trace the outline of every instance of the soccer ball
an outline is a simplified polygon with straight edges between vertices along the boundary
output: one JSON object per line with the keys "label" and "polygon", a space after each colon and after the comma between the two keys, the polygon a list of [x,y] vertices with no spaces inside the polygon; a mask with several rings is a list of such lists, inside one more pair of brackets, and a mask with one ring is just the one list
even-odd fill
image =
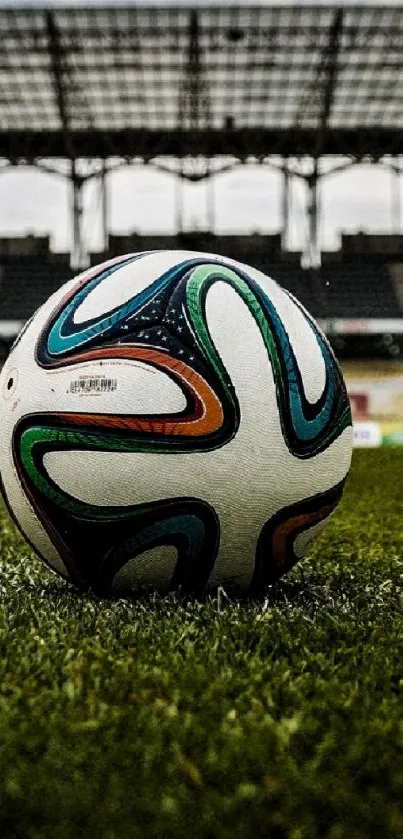
{"label": "soccer ball", "polygon": [[0,376],[0,472],[3,493],[11,513],[27,540],[51,568],[79,586],[103,594],[125,595],[142,588],[198,594],[222,586],[233,595],[258,594],[295,564],[340,501],[351,458],[352,432],[350,409],[343,378],[326,339],[298,301],[261,272],[236,261],[211,254],[182,251],[132,253],[91,268],[63,286],[34,314],[17,339]]}

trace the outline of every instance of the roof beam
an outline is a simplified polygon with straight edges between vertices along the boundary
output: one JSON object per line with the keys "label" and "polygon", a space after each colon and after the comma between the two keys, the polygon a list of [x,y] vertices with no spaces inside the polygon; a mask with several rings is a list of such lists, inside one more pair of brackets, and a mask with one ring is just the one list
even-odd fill
{"label": "roof beam", "polygon": [[315,157],[319,157],[322,152],[324,146],[327,128],[332,107],[337,79],[338,63],[338,58],[343,24],[344,8],[337,8],[334,12],[333,19],[329,29],[329,39],[327,47],[324,53],[324,77],[322,106]]}
{"label": "roof beam", "polygon": [[[67,137],[77,156],[104,158],[112,156],[123,157],[137,157],[147,161],[160,156],[170,156],[181,158],[191,155],[204,155],[208,157],[234,156],[244,161],[253,156],[290,155],[311,156],[317,139],[317,129],[296,127],[265,129],[254,128],[225,130],[207,128],[195,130],[186,129],[172,130],[151,129],[93,130],[72,130]],[[403,133],[400,128],[375,128],[365,126],[361,128],[327,129],[322,155],[346,155],[359,159],[366,155],[374,159],[389,154],[403,154]],[[0,156],[10,160],[24,159],[30,161],[41,157],[72,158],[71,150],[66,142],[66,134],[63,130],[53,131],[0,130]]]}
{"label": "roof beam", "polygon": [[[32,158],[47,149],[50,155],[71,157],[86,150],[89,155],[115,154],[150,159],[169,153],[181,158],[194,153],[210,157],[223,154],[245,159],[250,155],[285,155],[368,154],[401,153],[402,88],[397,84],[403,34],[403,15],[380,8],[375,11],[357,6],[344,13],[343,8],[327,7],[326,14],[319,6],[289,7],[251,6],[244,0],[243,5],[234,7],[193,4],[191,8],[173,7],[117,9],[110,3],[107,14],[96,8],[44,9],[37,14],[0,9],[1,38],[0,143],[17,157]],[[27,147],[21,151],[24,136]]]}
{"label": "roof beam", "polygon": [[199,22],[197,10],[192,9],[190,13],[189,28],[188,69],[187,91],[189,99],[189,106],[190,128],[199,128],[200,113],[201,76],[202,66],[199,33]]}
{"label": "roof beam", "polygon": [[209,122],[209,99],[204,72],[200,39],[200,31],[199,12],[195,9],[191,9],[189,15],[189,21],[187,59],[185,67],[185,75],[179,93],[179,105],[178,112],[180,128],[188,127],[195,130],[201,128]]}
{"label": "roof beam", "polygon": [[63,59],[64,57],[64,51],[61,43],[60,34],[56,24],[53,11],[49,10],[46,13],[46,29],[48,37],[48,48],[50,59],[50,63],[56,99],[60,120],[63,127],[63,131],[67,134],[69,130],[68,87],[68,80],[66,70]]}

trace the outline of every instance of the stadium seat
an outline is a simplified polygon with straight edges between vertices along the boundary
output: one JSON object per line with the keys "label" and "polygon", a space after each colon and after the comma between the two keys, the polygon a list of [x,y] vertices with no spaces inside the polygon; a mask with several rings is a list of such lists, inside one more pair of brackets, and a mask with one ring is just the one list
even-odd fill
{"label": "stadium seat", "polygon": [[[266,256],[252,247],[248,250],[245,243],[239,253],[234,248],[231,255],[234,259],[251,264],[274,279],[292,294],[297,297],[313,316],[321,318],[385,318],[403,316],[403,307],[399,301],[395,282],[387,264],[373,256],[369,259],[355,257],[333,262],[325,262],[319,270],[303,270],[293,255],[282,254],[280,258],[270,253]],[[0,320],[25,320],[56,290],[73,275],[67,256],[50,254],[47,258],[39,255],[19,256],[1,256],[0,261]],[[92,265],[107,258],[110,254],[91,254]],[[221,247],[217,239],[214,243],[214,249]]]}
{"label": "stadium seat", "polygon": [[49,261],[41,257],[29,255],[25,256],[1,257],[1,277],[0,320],[16,320],[25,321],[46,299],[73,275],[67,260],[53,260]]}

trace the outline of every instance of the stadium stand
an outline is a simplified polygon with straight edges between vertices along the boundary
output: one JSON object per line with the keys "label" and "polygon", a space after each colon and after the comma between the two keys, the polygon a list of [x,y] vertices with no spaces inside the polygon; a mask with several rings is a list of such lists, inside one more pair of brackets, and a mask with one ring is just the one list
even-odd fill
{"label": "stadium stand", "polygon": [[71,277],[71,270],[68,261],[57,260],[46,262],[37,257],[33,258],[19,257],[2,263],[1,267],[2,287],[2,294],[0,310],[0,316],[1,320],[13,319],[25,321],[49,296]]}
{"label": "stadium stand", "polygon": [[[316,318],[385,318],[403,316],[402,273],[402,257],[399,252],[403,237],[377,237],[365,236],[365,246],[360,251],[358,245],[363,237],[343,236],[341,251],[324,253],[320,269],[303,269],[300,264],[301,254],[281,252],[281,238],[279,234],[271,236],[215,236],[210,233],[197,232],[172,236],[142,236],[138,234],[127,236],[110,236],[108,252],[91,254],[91,263],[96,264],[121,253],[150,250],[182,248],[220,254],[252,265],[272,277],[298,298]],[[57,254],[50,251],[48,237],[24,237],[13,239],[0,239],[0,321],[14,320],[24,322],[41,303],[74,273],[70,267],[68,254]],[[372,249],[376,244],[378,252]]]}
{"label": "stadium stand", "polygon": [[49,251],[49,237],[29,237],[21,237],[0,239],[0,321],[14,321],[25,322],[44,301],[65,282],[71,277],[70,259],[68,254],[56,254]]}

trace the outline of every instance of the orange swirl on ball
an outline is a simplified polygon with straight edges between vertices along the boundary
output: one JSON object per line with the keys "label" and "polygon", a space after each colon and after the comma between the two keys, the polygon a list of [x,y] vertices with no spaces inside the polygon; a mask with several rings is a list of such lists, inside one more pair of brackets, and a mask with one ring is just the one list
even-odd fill
{"label": "orange swirl on ball", "polygon": [[278,569],[283,573],[291,568],[298,560],[294,552],[289,550],[288,543],[288,537],[293,533],[298,533],[302,532],[326,519],[337,506],[337,502],[334,502],[329,505],[324,506],[318,510],[299,514],[279,523],[274,531],[272,539],[272,546],[273,558]]}
{"label": "orange swirl on ball", "polygon": [[[193,414],[176,415],[174,420],[169,415],[162,417],[142,417],[134,415],[120,416],[105,414],[90,414],[71,412],[62,412],[63,418],[76,425],[84,425],[94,427],[103,427],[134,431],[139,431],[143,433],[198,437],[214,433],[222,427],[224,420],[224,413],[220,400],[212,388],[201,375],[185,363],[158,350],[146,347],[129,345],[119,345],[89,351],[72,356],[68,359],[69,365],[89,361],[109,360],[114,358],[145,362],[171,374],[177,383],[194,398],[195,406]],[[58,367],[57,362],[47,367]]]}

